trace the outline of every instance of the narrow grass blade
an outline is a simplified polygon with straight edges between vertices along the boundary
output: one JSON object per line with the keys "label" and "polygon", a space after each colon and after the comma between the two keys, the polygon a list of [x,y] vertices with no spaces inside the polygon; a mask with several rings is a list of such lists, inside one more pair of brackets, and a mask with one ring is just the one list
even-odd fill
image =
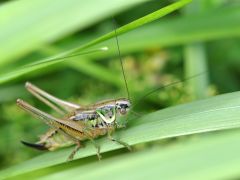
{"label": "narrow grass blade", "polygon": [[[74,55],[76,54],[68,55],[64,53],[63,54],[42,60],[38,61],[33,64],[26,65],[16,70],[4,75],[0,76],[0,84],[11,80],[15,78],[19,77],[26,74],[43,68],[59,63],[70,59],[76,56]],[[85,52],[79,53],[77,53],[77,56],[85,55],[92,52],[103,51],[105,51],[105,49],[99,48],[101,49],[96,49]]]}
{"label": "narrow grass blade", "polygon": [[[240,19],[240,5],[235,7],[230,7],[223,9],[214,10],[201,14],[189,16],[184,16],[173,18],[166,18],[148,25],[130,32],[119,37],[119,40],[121,44],[121,51],[123,54],[126,53],[140,51],[140,50],[152,47],[164,47],[184,45],[188,43],[203,42],[213,41],[215,40],[227,38],[236,38],[240,37],[240,25],[237,20]],[[109,43],[103,43],[109,47],[113,46]],[[110,48],[109,53],[113,53]],[[146,37],[148,38],[141,38]]]}
{"label": "narrow grass blade", "polygon": [[[117,29],[116,31],[117,35],[120,35],[137,28],[151,22],[164,16],[180,8],[191,2],[193,0],[181,0],[177,2],[163,8],[145,16],[134,21]],[[115,36],[115,31],[113,31],[84,45],[80,47],[75,49],[74,52],[77,51],[90,47],[106,40],[111,38]]]}
{"label": "narrow grass blade", "polygon": [[123,84],[122,78],[118,72],[113,71],[106,67],[102,67],[93,62],[85,60],[80,60],[82,61],[75,61],[67,62],[66,64],[70,67],[74,69],[82,72],[90,76],[105,82],[110,84],[116,87],[120,88],[124,87],[124,82]]}
{"label": "narrow grass blade", "polygon": [[[205,45],[202,43],[192,43],[194,44],[189,44],[184,47],[184,55],[185,77],[188,77],[200,72],[206,72],[208,71],[207,62],[206,52]],[[208,95],[208,73],[205,73],[205,74],[198,78],[193,79],[188,82],[189,87],[191,87],[190,91],[192,95],[195,99],[199,99],[206,98]]]}
{"label": "narrow grass blade", "polygon": [[[204,43],[202,42],[197,42],[199,43],[194,43],[188,44],[184,46],[184,63],[185,77],[188,77],[195,74],[199,72],[207,72],[208,68],[207,65],[208,65],[207,61],[206,48]],[[201,77],[201,78],[190,80],[188,83],[189,87],[191,87],[190,92],[192,96],[196,99],[206,98],[208,95],[208,72]],[[203,6],[200,1],[195,1],[192,3],[187,7],[183,9],[183,12],[187,15],[192,15],[200,13],[203,9]]]}

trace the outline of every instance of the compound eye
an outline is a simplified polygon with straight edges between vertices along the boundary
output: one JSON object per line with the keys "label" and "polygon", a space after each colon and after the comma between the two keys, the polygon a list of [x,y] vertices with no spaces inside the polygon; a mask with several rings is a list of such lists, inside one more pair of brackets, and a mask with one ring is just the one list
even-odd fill
{"label": "compound eye", "polygon": [[125,115],[127,111],[126,110],[125,108],[121,108],[120,111],[121,114],[124,115]]}

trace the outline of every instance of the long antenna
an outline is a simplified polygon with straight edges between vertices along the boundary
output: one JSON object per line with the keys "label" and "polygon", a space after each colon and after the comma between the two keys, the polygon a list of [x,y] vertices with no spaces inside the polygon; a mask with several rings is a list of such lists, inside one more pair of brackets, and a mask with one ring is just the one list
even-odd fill
{"label": "long antenna", "polygon": [[143,100],[150,95],[162,89],[178,84],[182,83],[197,77],[207,73],[209,71],[205,71],[201,72],[192,76],[188,77],[178,81],[176,81],[166,85],[160,86],[148,92],[137,100],[137,102],[131,107],[135,107],[137,105]]}
{"label": "long antenna", "polygon": [[112,18],[114,27],[115,37],[117,45],[119,58],[121,66],[123,78],[124,78],[125,85],[127,93],[128,98],[130,101],[130,96],[128,87],[126,78],[125,73],[123,66],[123,63],[120,51],[120,50],[117,34],[117,29],[116,31],[117,27],[116,22],[113,16]]}

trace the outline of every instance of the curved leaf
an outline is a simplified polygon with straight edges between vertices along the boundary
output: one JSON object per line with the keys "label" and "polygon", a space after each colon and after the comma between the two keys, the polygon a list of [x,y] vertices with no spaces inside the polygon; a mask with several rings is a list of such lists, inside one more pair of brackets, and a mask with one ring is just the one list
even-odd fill
{"label": "curved leaf", "polygon": [[[77,53],[81,52],[85,49],[104,41],[111,38],[115,36],[115,31],[113,31],[96,39],[82,46],[73,49],[55,56],[42,60],[40,60],[41,65],[37,62],[35,62],[36,66],[26,67],[24,67],[20,69],[14,71],[0,76],[0,84],[6,82],[15,78],[23,75],[36,70],[39,69],[43,68],[61,61],[54,61],[55,58],[59,58],[71,55]],[[151,22],[172,12],[175,10],[180,8],[190,2],[192,1],[190,0],[181,0],[177,2],[163,8],[147,15],[128,24],[124,26],[117,29],[116,31],[118,35],[125,33],[145,24]],[[15,53],[9,53],[13,55]],[[43,34],[47,34],[49,33],[45,33]],[[24,40],[21,41],[24,42]],[[110,7],[112,6],[107,6]],[[1,55],[1,50],[0,53]],[[44,62],[46,63],[41,63]]]}
{"label": "curved leaf", "polygon": [[209,135],[183,143],[177,143],[173,146],[155,148],[154,150],[150,150],[133,154],[129,154],[122,156],[118,156],[110,159],[104,160],[101,163],[97,162],[91,163],[87,165],[78,166],[65,170],[57,171],[40,179],[52,180],[53,179],[62,179],[74,176],[70,179],[111,179],[114,174],[114,179],[127,179],[131,176],[131,179],[142,179],[160,177],[163,179],[189,180],[193,179],[197,180],[208,179],[231,179],[239,176],[240,160],[239,153],[240,149],[240,145],[239,141],[240,137],[240,132],[226,133]]}
{"label": "curved leaf", "polygon": [[[21,1],[14,1],[3,4],[0,8],[0,54],[1,58],[0,65],[9,63],[9,61],[24,55],[39,48],[45,44],[55,41],[75,31],[80,30],[101,20],[109,16],[141,3],[147,0],[134,0],[130,1],[120,0],[111,1],[105,0],[94,0],[84,1],[74,0],[62,1],[54,0],[50,1],[46,0],[37,0],[33,1],[23,0]],[[107,6],[102,6],[102,4],[107,4]],[[29,11],[31,11],[31,15],[29,15]]]}
{"label": "curved leaf", "polygon": [[[139,119],[136,119],[129,122],[129,127],[125,130],[116,131],[116,134],[121,140],[131,145],[148,142],[173,137],[205,132],[235,128],[240,128],[240,92],[236,92],[217,96],[211,98],[169,108],[145,115]],[[66,162],[66,159],[72,150],[72,148],[68,148],[57,151],[46,153],[42,155],[20,164],[0,172],[0,177],[9,177],[25,173],[47,167]],[[104,152],[110,151],[116,149],[123,148],[120,145],[110,142],[106,138],[102,138],[96,141],[101,145],[101,151]],[[77,159],[89,156],[96,154],[95,149],[89,141],[85,147],[78,151],[76,155]]]}

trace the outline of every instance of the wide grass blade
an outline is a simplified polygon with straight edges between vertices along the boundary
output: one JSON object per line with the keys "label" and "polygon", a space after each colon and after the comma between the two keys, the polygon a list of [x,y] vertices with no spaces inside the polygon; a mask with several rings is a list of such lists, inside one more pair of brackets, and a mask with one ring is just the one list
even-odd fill
{"label": "wide grass blade", "polygon": [[[126,25],[117,29],[116,31],[119,35],[127,32],[145,24],[151,22],[172,12],[175,10],[180,8],[190,2],[192,1],[190,0],[181,0],[177,2],[163,8],[145,16]],[[41,68],[43,68],[53,64],[55,64],[61,61],[55,61],[51,58],[48,59],[50,60],[40,60],[40,63],[36,62],[34,62],[38,65],[29,67],[24,67],[19,70],[14,71],[7,74],[0,76],[0,84],[1,84],[8,81],[23,75]],[[115,34],[113,30],[112,32],[111,32],[96,39],[84,45],[79,47],[60,54],[61,55],[56,55],[55,58],[59,58],[82,52],[85,49],[111,38],[115,36]],[[42,63],[42,62],[46,62],[47,63]],[[53,63],[51,62],[54,61]]]}
{"label": "wide grass blade", "polygon": [[[91,163],[87,165],[77,166],[71,168],[67,170],[56,171],[55,173],[45,176],[41,179],[51,180],[71,177],[73,174],[75,179],[111,179],[113,175],[117,174],[114,179],[127,179],[131,176],[131,179],[146,179],[147,176],[150,179],[157,177],[161,177],[161,179],[181,180],[196,179],[194,180],[211,179],[230,179],[239,176],[240,160],[239,152],[240,150],[240,145],[239,141],[240,137],[240,132],[227,132],[219,134],[219,133],[203,136],[205,137],[196,137],[195,139],[182,143],[176,143],[172,146],[155,148],[155,149],[122,156],[118,156],[110,159],[104,160],[101,163],[97,162]],[[94,173],[90,171],[88,170],[94,170]]]}
{"label": "wide grass blade", "polygon": [[46,0],[36,0],[32,1],[22,0],[18,1],[7,2],[1,5],[0,10],[0,59],[1,57],[0,66],[5,65],[11,61],[27,54],[41,47],[64,37],[76,31],[81,30],[114,14],[122,11],[141,3],[145,2],[147,0],[134,0],[130,1],[120,0],[111,1],[105,0],[96,0],[84,1],[74,0],[62,1],[54,0],[50,1]]}
{"label": "wide grass blade", "polygon": [[[131,120],[127,129],[123,130],[117,131],[115,135],[125,142],[131,145],[148,142],[173,137],[182,136],[191,134],[207,132],[235,128],[240,128],[240,92],[235,92],[206,99],[187,104],[172,107],[149,114],[137,119]],[[0,177],[9,177],[22,174],[43,168],[66,162],[66,159],[72,150],[72,148],[68,148],[57,151],[46,153],[42,155],[0,172]],[[101,145],[101,151],[104,152],[110,151],[116,149],[123,148],[120,145],[110,142],[105,138],[103,138],[96,141]],[[91,156],[96,154],[96,150],[90,142],[86,143],[86,147],[81,149],[76,155],[76,158],[81,158]]]}

